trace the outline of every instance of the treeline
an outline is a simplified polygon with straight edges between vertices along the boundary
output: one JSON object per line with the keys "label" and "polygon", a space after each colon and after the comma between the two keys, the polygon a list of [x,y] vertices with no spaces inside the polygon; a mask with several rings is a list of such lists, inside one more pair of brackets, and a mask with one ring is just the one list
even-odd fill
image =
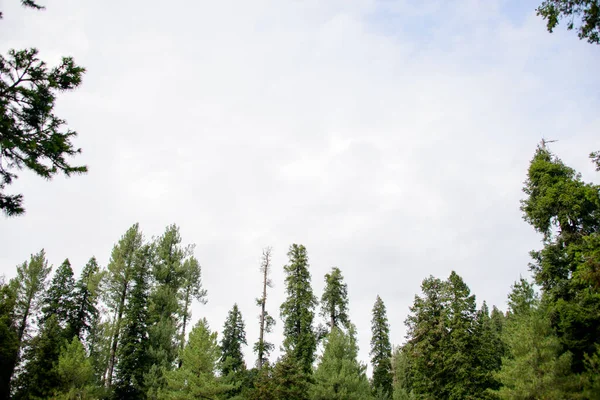
{"label": "treeline", "polygon": [[269,358],[275,346],[267,337],[276,321],[269,313],[271,250],[265,249],[257,276],[259,339],[253,346],[256,357],[251,365],[246,365],[242,350],[247,344],[244,320],[236,303],[226,317],[220,336],[203,318],[191,327],[191,302],[206,302],[207,292],[203,289],[200,264],[194,255],[194,246],[184,246],[177,225],[168,226],[162,236],[147,241],[136,223],[115,243],[107,268],[101,268],[92,256],[76,279],[67,259],[52,274],[43,250],[17,267],[16,278],[0,284],[0,394],[2,399],[245,399],[249,400],[312,399],[600,399],[600,187],[583,182],[580,175],[557,159],[542,145],[537,150],[529,168],[522,208],[526,220],[544,237],[542,250],[532,252],[531,272],[535,281],[518,280],[508,295],[508,312],[484,304],[479,308],[467,284],[453,271],[447,279],[425,278],[406,319],[407,335],[404,345],[392,347],[386,308],[378,295],[373,307],[370,352],[373,375],[368,379],[365,365],[358,360],[357,331],[348,314],[348,288],[339,267],[324,275],[326,286],[319,300],[313,292],[306,247],[292,244],[284,267],[286,299],[278,308],[283,326],[282,356],[276,361]]}

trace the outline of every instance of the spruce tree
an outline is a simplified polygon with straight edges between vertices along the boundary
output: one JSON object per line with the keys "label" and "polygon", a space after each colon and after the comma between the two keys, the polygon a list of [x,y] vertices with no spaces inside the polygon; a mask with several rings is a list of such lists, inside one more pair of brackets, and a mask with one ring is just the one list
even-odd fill
{"label": "spruce tree", "polygon": [[109,388],[112,384],[113,374],[116,361],[119,340],[123,316],[128,295],[133,282],[133,273],[136,256],[143,242],[143,236],[137,223],[130,227],[113,248],[108,266],[108,276],[105,293],[108,306],[113,315],[113,323],[111,328],[110,351],[108,359],[108,365],[106,373],[106,383]]}
{"label": "spruce tree", "polygon": [[226,376],[231,373],[238,373],[246,369],[242,351],[242,346],[247,344],[246,340],[245,325],[237,304],[234,304],[233,308],[229,311],[227,319],[224,324],[223,331],[223,336],[221,342],[221,353],[220,362],[222,374]]}
{"label": "spruce tree", "polygon": [[284,266],[286,290],[287,297],[280,309],[280,314],[284,324],[284,341],[283,346],[286,354],[298,361],[306,373],[311,373],[315,354],[317,341],[313,328],[314,310],[318,302],[313,294],[310,282],[311,278],[309,270],[308,259],[306,248],[302,245],[293,244],[288,252],[289,264]]}
{"label": "spruce tree", "polygon": [[389,325],[385,306],[381,298],[378,295],[372,311],[372,328],[371,349],[370,353],[373,370],[372,384],[374,393],[381,392],[385,395],[391,397],[393,392],[393,379],[391,365],[392,349],[389,337]]}
{"label": "spruce tree", "polygon": [[78,280],[75,285],[74,301],[75,311],[69,324],[71,331],[71,335],[77,337],[82,341],[90,333],[93,321],[98,317],[98,310],[97,305],[100,293],[100,283],[103,276],[98,265],[95,257],[92,257],[84,267]]}
{"label": "spruce tree", "polygon": [[274,399],[299,400],[310,400],[310,378],[303,363],[291,354],[285,354],[277,362],[273,369],[271,384]]}
{"label": "spruce tree", "polygon": [[325,275],[325,288],[321,300],[321,314],[327,321],[330,330],[335,327],[339,328],[341,327],[348,328],[350,322],[348,314],[348,299],[347,284],[345,283],[340,268],[334,267],[330,273]]}
{"label": "spruce tree", "polygon": [[10,397],[10,374],[13,361],[16,359],[19,346],[17,335],[16,319],[15,315],[16,293],[15,287],[17,283],[13,281],[11,284],[6,284],[2,280],[0,283],[0,400],[8,400]]}
{"label": "spruce tree", "polygon": [[259,339],[254,346],[254,350],[257,354],[257,366],[260,370],[266,361],[267,363],[270,353],[275,348],[273,344],[265,340],[265,334],[271,332],[275,322],[274,318],[270,316],[266,308],[267,292],[267,288],[272,287],[272,283],[269,277],[271,266],[271,248],[265,248],[263,252],[261,267],[260,269],[263,277],[262,282],[263,286],[262,291],[262,296],[256,300],[257,305],[262,308],[259,317]]}
{"label": "spruce tree", "polygon": [[146,392],[144,382],[144,375],[149,371],[148,340],[148,299],[150,275],[150,264],[151,246],[143,245],[136,255],[133,273],[133,284],[129,293],[124,313],[124,323],[121,336],[116,367],[114,394],[117,399],[146,399]]}
{"label": "spruce tree", "polygon": [[311,399],[316,400],[364,400],[370,398],[370,385],[365,373],[366,367],[357,360],[358,347],[356,341],[354,328],[349,325],[349,330],[347,334],[335,326],[326,339],[324,351],[314,375],[315,384],[311,387]]}
{"label": "spruce tree", "polygon": [[52,315],[56,315],[58,321],[61,327],[65,328],[74,315],[75,307],[73,294],[75,285],[73,271],[67,258],[59,267],[56,271],[49,287],[44,297],[44,304],[42,308],[42,316],[39,323],[43,324]]}

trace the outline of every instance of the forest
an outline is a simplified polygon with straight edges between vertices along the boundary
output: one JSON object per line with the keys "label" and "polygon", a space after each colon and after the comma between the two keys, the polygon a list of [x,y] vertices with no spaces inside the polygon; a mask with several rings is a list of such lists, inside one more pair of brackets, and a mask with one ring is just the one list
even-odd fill
{"label": "forest", "polygon": [[[367,378],[366,366],[357,359],[356,327],[349,318],[348,291],[341,268],[333,268],[325,277],[326,286],[319,299],[313,291],[307,249],[299,243],[290,245],[285,273],[285,300],[280,306],[268,303],[272,265],[270,248],[264,248],[256,276],[257,311],[260,321],[259,341],[252,344],[256,359],[247,365],[242,350],[247,345],[244,319],[235,303],[220,327],[211,327],[203,317],[192,326],[191,302],[205,303],[209,294],[203,289],[201,268],[192,245],[184,245],[177,226],[169,225],[161,236],[147,241],[138,223],[129,228],[114,246],[105,269],[92,257],[76,278],[68,258],[53,271],[42,249],[18,266],[16,277],[0,285],[0,387],[2,398],[31,399],[396,399],[600,399],[600,186],[585,182],[542,143],[536,150],[528,170],[521,207],[525,219],[543,238],[543,248],[531,252],[531,281],[523,277],[510,288],[506,313],[483,303],[480,309],[466,282],[454,271],[447,277],[426,277],[406,319],[407,335],[404,344],[391,344],[387,310],[379,295],[372,308],[370,355],[373,377]],[[277,308],[283,325],[284,343],[271,343],[268,336],[276,319],[267,311]],[[274,361],[269,356],[277,344],[283,355]],[[590,155],[600,171],[599,159],[594,152]]]}
{"label": "forest", "polygon": [[[261,265],[255,265],[256,281],[246,285],[256,290],[256,315],[244,316],[235,302],[220,326],[210,326],[206,318],[192,314],[193,304],[210,307],[195,246],[184,241],[176,224],[167,226],[159,237],[146,238],[142,226],[136,222],[115,242],[106,265],[101,265],[93,255],[85,265],[72,265],[68,258],[53,266],[42,248],[14,268],[13,279],[0,278],[0,399],[74,399],[347,400],[521,399],[525,400],[600,399],[600,185],[584,181],[581,174],[563,162],[542,139],[523,175],[522,217],[542,239],[540,247],[530,252],[531,263],[523,268],[523,276],[505,291],[508,307],[478,303],[467,282],[454,271],[447,276],[425,276],[409,310],[387,309],[383,299],[376,296],[371,315],[370,366],[359,360],[356,321],[350,320],[349,291],[342,268],[334,267],[323,277],[326,284],[321,294],[313,291],[308,249],[298,242],[289,246],[286,265],[273,265],[271,247],[262,249]],[[57,93],[77,89],[86,70],[69,57],[50,69],[34,47],[0,56],[0,209],[8,218],[25,215],[24,194],[6,192],[23,168],[47,180],[59,175],[86,174],[87,165],[71,165],[69,159],[82,151],[71,142],[78,134],[66,127],[66,121],[54,114]],[[544,0],[536,11],[551,32],[561,23],[591,45],[600,45],[600,8],[594,0]],[[285,302],[273,305],[271,274],[276,268],[285,271]],[[405,315],[406,337],[402,343],[391,343],[388,315]],[[258,342],[247,343],[245,317],[259,318]],[[271,337],[275,323],[283,327],[283,342],[277,343]],[[35,0],[20,0],[22,6],[36,11],[45,8]],[[600,151],[588,155],[600,172]],[[244,357],[245,346],[252,346],[253,360]]]}

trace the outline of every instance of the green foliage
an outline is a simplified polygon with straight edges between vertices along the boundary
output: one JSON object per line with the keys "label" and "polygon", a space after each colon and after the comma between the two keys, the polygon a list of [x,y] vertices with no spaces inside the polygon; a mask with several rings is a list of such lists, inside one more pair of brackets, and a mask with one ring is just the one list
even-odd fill
{"label": "green foliage", "polygon": [[196,399],[200,398],[213,399],[217,396],[231,390],[231,386],[220,383],[215,374],[220,353],[217,343],[217,334],[211,332],[206,319],[201,319],[190,333],[188,342],[181,354],[182,368],[165,372],[167,384],[166,388],[160,390],[159,399]]}
{"label": "green foliage", "polygon": [[221,353],[220,362],[222,374],[226,376],[232,373],[243,372],[246,368],[241,347],[247,344],[246,340],[245,325],[241,314],[236,303],[228,315],[223,328],[223,336],[221,342]]}
{"label": "green foliage", "polygon": [[70,400],[89,399],[95,398],[93,385],[94,373],[92,365],[86,354],[84,347],[78,338],[74,337],[72,341],[63,348],[60,354],[56,368],[61,384],[56,397],[58,399]]}
{"label": "green foliage", "polygon": [[339,268],[333,267],[331,273],[325,275],[325,288],[321,300],[321,316],[325,317],[327,321],[330,330],[336,327],[348,327],[350,323],[348,313],[348,297],[347,284],[343,281],[343,276]]}
{"label": "green foliage", "polygon": [[[59,267],[56,271],[44,298],[44,304],[42,308],[42,316],[39,323],[43,324],[51,315],[55,315],[62,328],[66,328],[67,324],[71,321],[75,312],[75,306],[73,294],[75,285],[74,276],[69,260],[67,258]],[[70,340],[72,336],[67,334],[70,332],[65,331],[65,339]]]}
{"label": "green foliage", "polygon": [[570,30],[576,28],[580,39],[585,39],[590,43],[600,44],[600,5],[597,0],[544,0],[541,5],[537,8],[537,14],[547,21],[547,28],[549,32],[552,32],[562,19],[567,19],[567,28]]}
{"label": "green foliage", "polygon": [[391,397],[393,393],[393,381],[391,361],[392,355],[392,348],[389,337],[389,325],[385,306],[381,298],[378,295],[372,311],[372,326],[371,349],[370,353],[373,370],[372,384],[374,393],[381,392],[385,395]]}
{"label": "green foliage", "polygon": [[[289,264],[283,267],[286,274],[285,282],[287,298],[280,308],[280,314],[284,324],[284,348],[287,354],[300,362],[305,372],[310,374],[315,356],[317,341],[313,329],[314,309],[317,305],[317,301],[313,293],[310,281],[311,277],[308,268],[308,259],[306,248],[302,245],[292,244],[288,253]],[[289,365],[291,361],[286,359]]]}
{"label": "green foliage", "polygon": [[205,305],[206,302],[207,291],[202,287],[201,272],[201,268],[197,259],[192,256],[184,261],[182,268],[183,280],[183,289],[180,295],[182,306],[182,316],[183,320],[180,341],[180,347],[183,348],[185,340],[185,334],[189,318],[191,318],[191,305],[194,299]]}
{"label": "green foliage", "polygon": [[541,250],[532,252],[533,262],[531,266],[536,283],[542,288],[548,313],[552,316],[551,322],[563,347],[572,353],[572,371],[578,373],[583,371],[585,354],[592,354],[600,336],[600,272],[600,240],[597,235],[600,230],[600,186],[584,183],[578,173],[566,166],[543,146],[537,149],[528,171],[528,178],[523,189],[527,196],[522,202],[524,217],[536,230],[544,235],[544,246]]}
{"label": "green foliage", "polygon": [[17,378],[16,391],[14,399],[18,400],[23,399],[46,399],[53,395],[61,387],[61,381],[57,367],[61,350],[65,342],[62,329],[59,324],[58,319],[55,315],[51,315],[46,321],[39,333],[32,341],[25,353],[24,358],[29,361],[24,365],[24,370]]}
{"label": "green foliage", "polygon": [[149,270],[151,247],[145,244],[136,254],[133,273],[133,286],[128,296],[128,300],[124,313],[124,325],[120,339],[120,345],[118,349],[118,361],[116,365],[116,375],[114,392],[116,398],[129,399],[145,399],[146,391],[144,384],[144,377],[149,371],[150,367],[148,357],[148,296],[150,275]]}
{"label": "green foliage", "polygon": [[316,400],[354,400],[371,399],[369,382],[365,374],[366,366],[361,365],[357,359],[358,348],[356,342],[354,328],[349,325],[350,331],[345,333],[335,326],[327,336],[323,355],[314,374],[314,384],[311,388],[311,399]]}
{"label": "green foliage", "polygon": [[15,282],[10,285],[0,281],[0,399],[10,399],[10,382],[13,364],[17,358],[19,346],[15,314],[16,295]]}
{"label": "green foliage", "polygon": [[260,369],[257,369],[256,375],[253,380],[253,387],[245,392],[245,397],[249,400],[277,400],[274,393],[273,372],[273,368],[268,361],[265,361]]}
{"label": "green foliage", "polygon": [[98,310],[97,305],[100,293],[100,283],[104,275],[101,271],[94,256],[92,257],[84,267],[78,280],[75,285],[73,300],[75,308],[69,324],[71,331],[71,335],[78,337],[81,341],[91,332],[93,321],[98,318]]}
{"label": "green foliage", "polygon": [[[37,57],[38,51],[34,48],[26,50],[9,50],[7,57],[0,55],[0,158],[4,161],[0,170],[0,208],[7,216],[18,215],[24,213],[22,194],[12,195],[3,192],[18,176],[15,172],[25,167],[47,180],[62,171],[66,176],[87,172],[87,167],[70,165],[68,159],[82,150],[73,147],[72,140],[78,133],[64,127],[65,121],[54,115],[54,107],[57,93],[72,90],[79,86],[85,69],[76,65],[72,58],[66,56],[57,67],[50,68]],[[35,4],[27,0],[24,4]]]}
{"label": "green foliage", "polygon": [[410,360],[408,355],[404,348],[398,347],[393,351],[392,358],[393,386],[393,400],[411,400],[415,399],[414,395],[412,394],[410,378]]}
{"label": "green foliage", "polygon": [[306,371],[305,366],[302,361],[297,359],[293,355],[286,354],[278,361],[273,370],[272,377],[272,389],[273,397],[278,400],[306,400],[310,399],[309,393],[310,387],[310,376]]}

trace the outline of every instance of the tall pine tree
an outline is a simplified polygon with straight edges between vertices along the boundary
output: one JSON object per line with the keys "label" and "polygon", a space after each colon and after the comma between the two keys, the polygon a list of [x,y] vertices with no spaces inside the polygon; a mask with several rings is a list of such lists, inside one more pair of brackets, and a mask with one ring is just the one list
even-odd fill
{"label": "tall pine tree", "polygon": [[75,311],[75,306],[73,294],[75,284],[73,270],[67,258],[59,267],[56,271],[47,292],[44,297],[44,304],[42,308],[42,316],[39,323],[43,324],[52,315],[56,315],[59,324],[62,328],[66,328],[67,324],[71,321]]}
{"label": "tall pine tree", "polygon": [[348,328],[350,323],[348,313],[348,297],[347,284],[345,283],[340,268],[334,267],[329,274],[325,274],[325,288],[321,300],[321,314],[327,321],[330,330],[335,327],[339,328],[341,327]]}
{"label": "tall pine tree", "polygon": [[284,324],[284,341],[283,346],[286,353],[300,363],[306,373],[311,373],[315,354],[317,341],[313,327],[314,311],[317,301],[312,291],[307,252],[303,245],[292,244],[288,253],[289,264],[284,266],[286,290],[287,297],[280,309],[280,314]]}
{"label": "tall pine tree", "polygon": [[182,275],[183,273],[183,289],[181,293],[182,309],[182,318],[183,320],[181,329],[180,348],[183,349],[185,341],[185,336],[189,318],[191,318],[191,306],[193,301],[196,300],[203,304],[206,304],[207,291],[202,287],[201,272],[201,268],[199,262],[195,257],[191,256],[184,261]]}
{"label": "tall pine tree", "polygon": [[372,311],[372,328],[371,349],[370,353],[373,370],[372,384],[374,393],[381,392],[391,398],[393,391],[393,378],[391,364],[392,352],[392,348],[389,337],[389,325],[385,306],[381,298],[378,295]]}
{"label": "tall pine tree", "polygon": [[223,336],[221,342],[221,356],[220,361],[222,374],[225,376],[231,373],[237,373],[246,369],[242,351],[242,346],[247,344],[246,340],[245,325],[237,304],[234,304],[233,308],[229,312],[223,328]]}
{"label": "tall pine tree", "polygon": [[93,321],[98,317],[98,310],[97,305],[100,293],[100,283],[104,274],[101,273],[95,257],[92,257],[84,267],[78,280],[75,285],[74,300],[75,309],[73,315],[69,324],[72,336],[76,336],[82,341],[90,333]]}

